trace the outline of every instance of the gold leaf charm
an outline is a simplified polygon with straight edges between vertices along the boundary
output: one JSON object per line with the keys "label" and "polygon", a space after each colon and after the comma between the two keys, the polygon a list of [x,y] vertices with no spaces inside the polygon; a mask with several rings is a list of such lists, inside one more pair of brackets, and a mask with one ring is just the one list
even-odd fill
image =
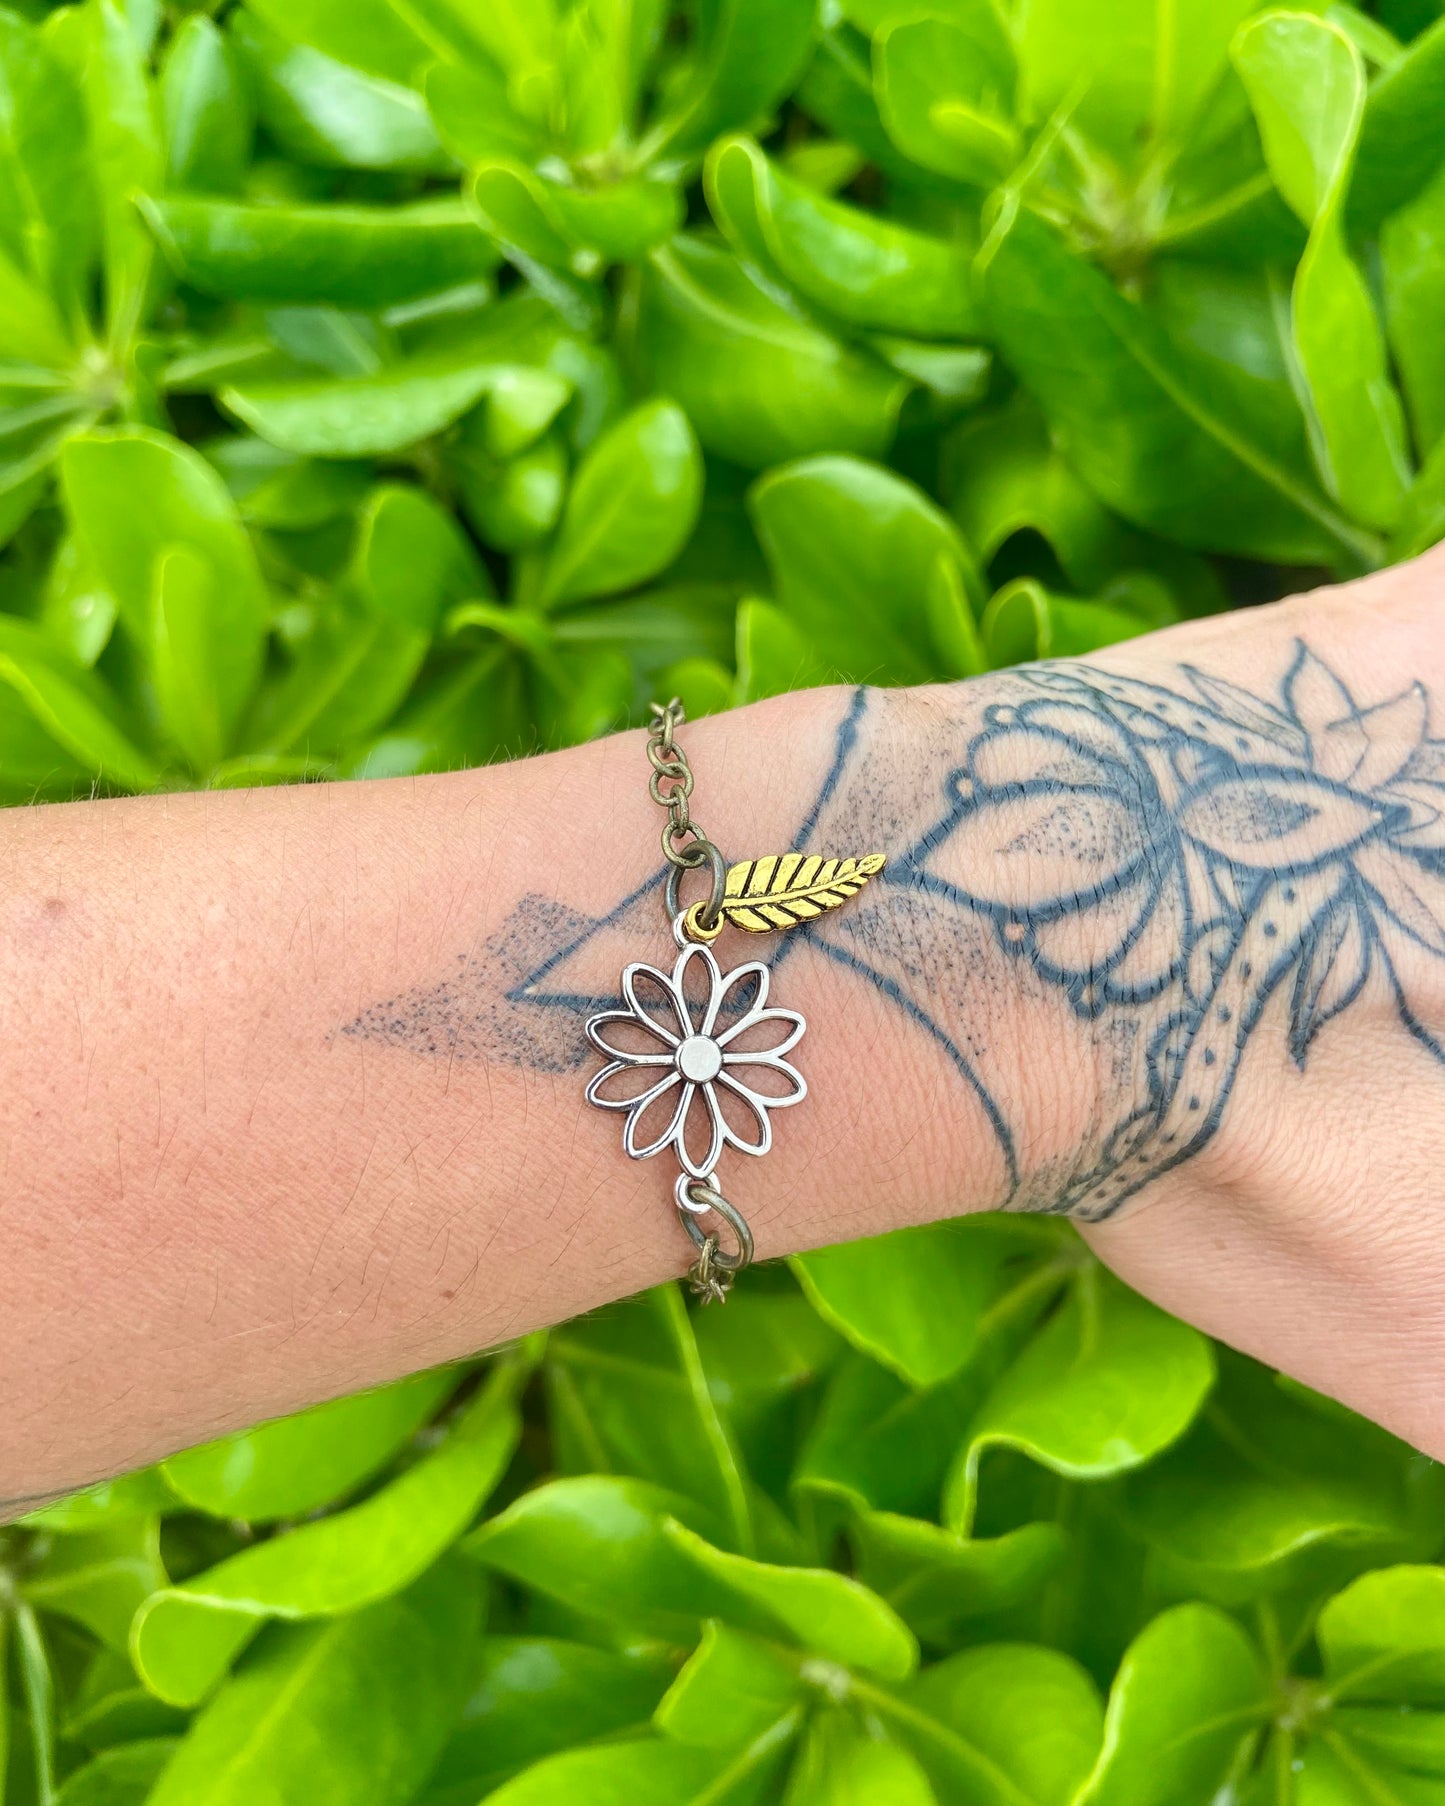
{"label": "gold leaf charm", "polygon": [[886,863],[883,854],[838,859],[791,852],[735,863],[727,872],[721,914],[730,924],[753,934],[784,930],[835,909],[857,893]]}

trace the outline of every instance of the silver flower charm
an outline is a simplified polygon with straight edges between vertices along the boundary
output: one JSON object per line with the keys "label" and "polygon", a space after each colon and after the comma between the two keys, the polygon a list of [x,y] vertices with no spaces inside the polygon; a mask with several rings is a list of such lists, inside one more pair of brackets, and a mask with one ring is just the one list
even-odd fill
{"label": "silver flower charm", "polygon": [[[609,1061],[587,1086],[586,1098],[598,1107],[627,1111],[623,1144],[628,1155],[641,1160],[673,1147],[684,1172],[696,1179],[710,1177],[725,1146],[756,1156],[768,1152],[772,1141],[770,1111],[800,1102],[806,1095],[806,1081],[784,1056],[798,1043],[807,1026],[798,1011],[766,1007],[770,975],[764,964],[750,961],[723,974],[709,946],[691,943],[682,949],[670,974],[643,963],[628,964],[621,977],[625,1008],[596,1014],[586,1023],[587,1038]],[[754,982],[757,992],[743,1005]]]}

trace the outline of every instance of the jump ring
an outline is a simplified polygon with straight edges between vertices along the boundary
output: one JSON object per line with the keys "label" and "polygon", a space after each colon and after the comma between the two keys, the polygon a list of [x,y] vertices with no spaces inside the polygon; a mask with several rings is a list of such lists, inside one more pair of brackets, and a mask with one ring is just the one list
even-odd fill
{"label": "jump ring", "polygon": [[665,902],[669,918],[676,923],[681,914],[680,885],[682,870],[708,863],[710,870],[710,889],[706,904],[698,919],[701,927],[709,932],[720,919],[725,893],[727,869],[723,856],[717,846],[709,840],[699,837],[688,851],[697,855],[693,860],[673,853],[668,842],[669,829],[664,829],[663,844],[673,862],[666,878]]}
{"label": "jump ring", "polygon": [[[709,1264],[729,1275],[736,1275],[752,1262],[754,1251],[753,1237],[745,1218],[711,1183],[682,1173],[675,1184],[675,1198],[679,1219],[691,1242],[700,1255],[705,1254],[709,1240],[714,1243]],[[736,1252],[728,1253],[717,1246],[716,1237],[704,1230],[698,1218],[709,1211],[721,1218],[732,1231],[737,1244]]]}

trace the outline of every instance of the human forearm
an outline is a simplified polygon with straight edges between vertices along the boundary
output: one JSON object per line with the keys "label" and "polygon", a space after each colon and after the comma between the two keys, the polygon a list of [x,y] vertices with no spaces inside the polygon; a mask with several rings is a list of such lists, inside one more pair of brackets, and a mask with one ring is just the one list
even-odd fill
{"label": "human forearm", "polygon": [[[73,1482],[227,1426],[510,1336],[679,1271],[687,1248],[669,1214],[669,1175],[622,1159],[617,1121],[585,1108],[585,1014],[614,1002],[624,962],[670,959],[640,735],[544,760],[425,781],[91,806],[5,819],[5,1131],[3,1491],[28,1492]],[[1438,1444],[1428,1395],[1388,1372],[1391,1316],[1416,1310],[1423,1339],[1436,1334],[1426,1267],[1409,1256],[1442,1133],[1434,1052],[1402,1022],[1394,982],[1378,957],[1340,1016],[1292,1061],[1291,1005],[1339,859],[1281,857],[1279,810],[1253,821],[1258,852],[1222,856],[1221,782],[1276,767],[1299,805],[1315,753],[1285,683],[1301,637],[1368,707],[1420,678],[1444,694],[1418,567],[1336,595],[1144,640],[1096,661],[916,693],[818,691],[688,727],[697,813],[732,858],[787,848],[888,855],[888,868],[853,905],[772,948],[775,999],[808,1015],[806,1107],[782,1116],[769,1160],[738,1163],[735,1188],[765,1254],[970,1208],[1061,1208],[1111,1220],[1095,1233],[1105,1255],[1175,1309]],[[1417,1028],[1444,1021],[1434,952],[1399,942],[1394,974]],[[1399,1283],[1339,1283],[1361,1208],[1376,1210]],[[1049,708],[1084,736],[1071,768],[1038,764],[1035,730]],[[1252,876],[1200,939],[1201,863]],[[1351,784],[1335,778],[1321,830],[1336,854]],[[1378,1068],[1363,1107],[1376,1134],[1352,1130],[1362,1045]],[[1176,1066],[1149,1057],[1171,1020],[1181,1041]],[[1253,694],[1259,717],[1250,722],[1213,677]],[[1391,729],[1404,759],[1416,718],[1404,707]],[[1249,935],[1281,954],[1250,973]],[[1350,1371],[1334,1351],[1353,1311]],[[1206,1004],[1232,1011],[1214,1045]]]}

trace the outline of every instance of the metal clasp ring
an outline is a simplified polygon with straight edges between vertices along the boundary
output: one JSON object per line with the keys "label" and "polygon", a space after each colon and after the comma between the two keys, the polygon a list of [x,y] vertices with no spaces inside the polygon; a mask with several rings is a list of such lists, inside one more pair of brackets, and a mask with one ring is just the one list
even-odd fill
{"label": "metal clasp ring", "polygon": [[[724,1302],[734,1278],[752,1262],[754,1251],[753,1237],[744,1216],[716,1189],[710,1177],[702,1180],[682,1172],[675,1183],[675,1199],[679,1220],[699,1255],[689,1274],[693,1290],[707,1302]],[[736,1244],[736,1252],[723,1251],[717,1231],[705,1231],[698,1217],[710,1212],[722,1219],[732,1231]]]}
{"label": "metal clasp ring", "polygon": [[693,939],[708,941],[715,939],[723,926],[722,907],[725,895],[727,868],[723,855],[713,842],[701,837],[693,845],[701,855],[696,864],[709,867],[710,889],[706,902],[697,902],[684,907],[680,898],[680,885],[684,867],[674,864],[669,866],[664,895],[665,907],[676,932],[681,928]]}

